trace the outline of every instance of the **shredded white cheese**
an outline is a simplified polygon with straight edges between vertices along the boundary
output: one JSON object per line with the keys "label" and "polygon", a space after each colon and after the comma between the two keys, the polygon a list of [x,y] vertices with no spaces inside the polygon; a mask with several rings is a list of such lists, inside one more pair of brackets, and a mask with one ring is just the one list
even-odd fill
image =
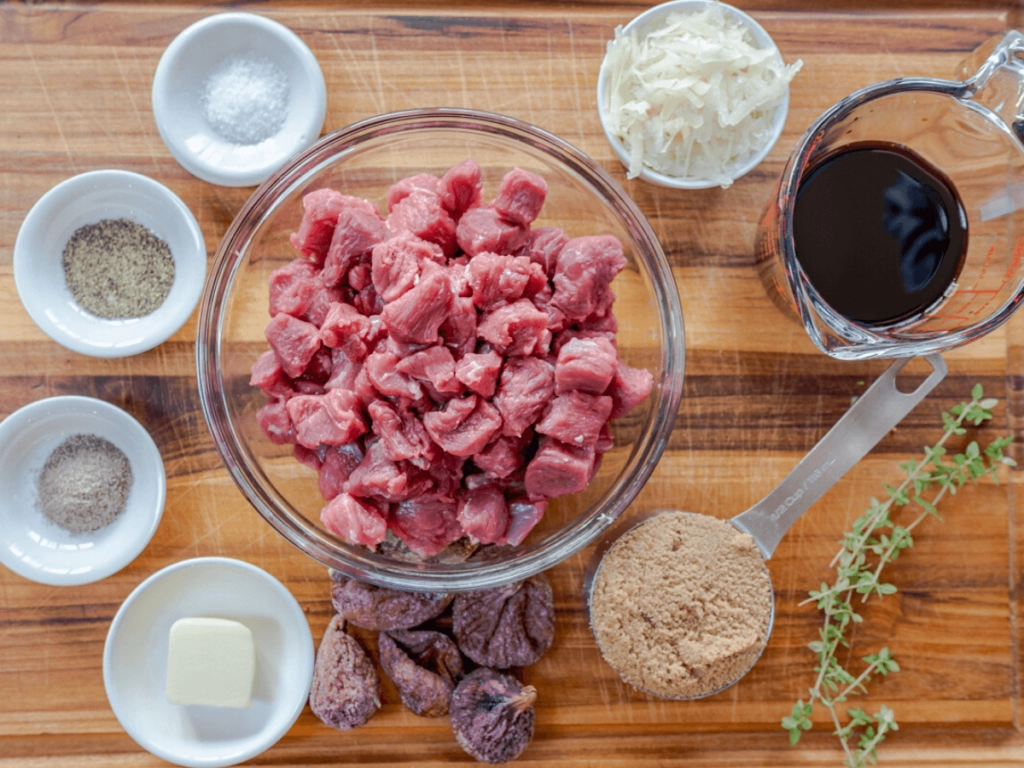
{"label": "shredded white cheese", "polygon": [[772,139],[774,113],[802,62],[785,66],[777,48],[758,49],[749,30],[739,20],[719,7],[711,6],[697,13],[669,13],[664,25],[640,40],[635,33],[626,36],[618,26],[607,48],[606,124],[610,132],[622,139],[630,157],[628,178],[637,178],[643,166],[675,178],[708,180],[728,188],[736,171]]}

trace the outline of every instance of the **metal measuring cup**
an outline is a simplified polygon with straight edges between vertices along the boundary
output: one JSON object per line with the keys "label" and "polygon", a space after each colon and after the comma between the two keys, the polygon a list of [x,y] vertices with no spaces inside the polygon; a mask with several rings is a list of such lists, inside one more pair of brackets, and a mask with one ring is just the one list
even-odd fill
{"label": "metal measuring cup", "polygon": [[[946,377],[948,369],[941,356],[934,354],[924,358],[934,370],[912,393],[901,392],[896,386],[896,378],[909,359],[897,360],[881,375],[817,444],[769,494],[749,509],[727,521],[737,529],[751,536],[759,549],[771,597],[771,610],[762,644],[747,667],[719,688],[696,696],[668,696],[650,691],[646,692],[663,697],[682,700],[702,698],[716,694],[736,683],[756,664],[771,634],[775,617],[774,592],[765,562],[771,557],[784,535],[797,519],[857,463]],[[664,513],[677,510],[653,510],[629,519],[612,531],[599,545],[588,565],[584,576],[583,589],[591,630],[600,649],[600,640],[594,628],[591,609],[594,586],[605,555],[620,538]]]}

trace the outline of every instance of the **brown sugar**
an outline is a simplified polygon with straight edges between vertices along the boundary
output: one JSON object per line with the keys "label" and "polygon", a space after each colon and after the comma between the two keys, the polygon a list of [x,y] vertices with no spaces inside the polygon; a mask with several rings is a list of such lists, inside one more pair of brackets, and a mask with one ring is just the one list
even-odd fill
{"label": "brown sugar", "polygon": [[650,693],[671,698],[695,698],[714,693],[741,677],[757,660],[766,642],[773,607],[770,580],[754,540],[725,522],[706,515],[666,511],[624,534],[605,554],[595,578],[590,605],[591,624],[603,656],[627,683]]}

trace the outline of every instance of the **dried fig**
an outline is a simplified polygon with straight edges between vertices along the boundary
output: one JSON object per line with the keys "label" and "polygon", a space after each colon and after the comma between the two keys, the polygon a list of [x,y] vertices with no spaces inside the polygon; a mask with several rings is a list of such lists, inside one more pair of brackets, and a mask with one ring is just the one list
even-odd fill
{"label": "dried fig", "polygon": [[514,677],[486,668],[479,668],[463,679],[456,688],[452,698],[450,710],[452,727],[457,741],[464,750],[478,761],[490,763],[506,763],[518,757],[532,739],[535,721],[533,704],[536,697],[536,689],[532,686],[523,686]]}
{"label": "dried fig", "polygon": [[431,631],[394,631],[381,633],[378,642],[381,666],[398,690],[404,705],[418,716],[433,717],[442,716],[448,712],[450,700],[455,687],[464,675],[461,656],[454,642],[443,633]]}
{"label": "dried fig", "polygon": [[455,599],[453,614],[453,630],[460,650],[477,664],[501,669],[533,664],[551,647],[554,635],[554,613],[552,589],[545,576],[539,574],[524,581],[493,589],[457,595]]}
{"label": "dried fig", "polygon": [[354,579],[349,579],[332,584],[332,600],[335,611],[356,626],[371,630],[379,631],[411,628],[438,616],[452,602],[452,596],[444,593],[422,593],[406,592],[373,586]]}
{"label": "dried fig", "polygon": [[344,619],[340,616],[334,616],[327,628],[317,652],[309,701],[313,713],[327,725],[340,730],[348,730],[366,723],[380,707],[379,687],[380,683],[375,666],[359,642],[344,631]]}

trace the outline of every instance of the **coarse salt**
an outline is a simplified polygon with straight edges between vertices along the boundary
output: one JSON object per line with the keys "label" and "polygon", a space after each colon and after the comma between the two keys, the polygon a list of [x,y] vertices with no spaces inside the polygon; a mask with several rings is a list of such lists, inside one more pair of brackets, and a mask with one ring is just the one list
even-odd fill
{"label": "coarse salt", "polygon": [[250,145],[257,144],[277,134],[283,126],[287,115],[289,88],[287,76],[283,70],[265,57],[253,54],[228,57],[212,71],[204,82],[201,104],[207,121],[213,130],[223,138],[237,145]]}

